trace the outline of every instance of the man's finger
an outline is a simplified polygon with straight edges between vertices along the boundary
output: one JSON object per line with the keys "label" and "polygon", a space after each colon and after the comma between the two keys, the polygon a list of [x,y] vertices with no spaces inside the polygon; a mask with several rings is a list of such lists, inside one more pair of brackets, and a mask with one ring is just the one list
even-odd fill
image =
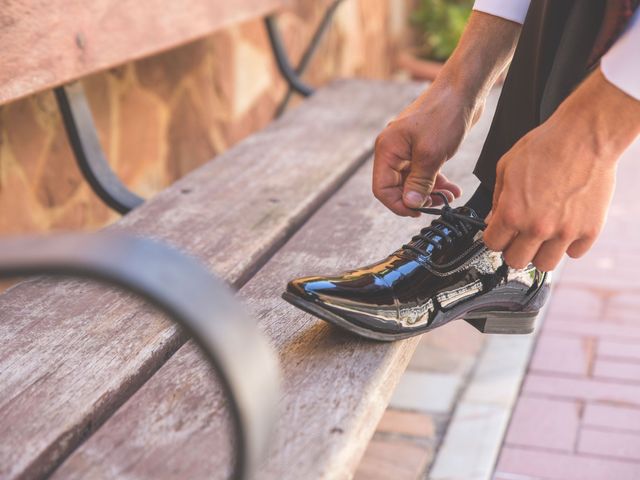
{"label": "man's finger", "polygon": [[498,168],[493,193],[492,204],[492,208],[485,220],[487,227],[483,234],[483,240],[489,249],[502,252],[506,249],[517,234],[517,230],[503,221],[498,208],[499,200],[502,192],[503,182],[503,177],[502,170]]}
{"label": "man's finger", "polygon": [[446,159],[435,158],[431,155],[422,151],[415,146],[412,151],[411,168],[410,172],[405,181],[403,193],[403,199],[406,206],[412,208],[418,208],[423,206],[428,197],[434,188],[439,167]]}
{"label": "man's finger", "polygon": [[401,185],[396,187],[390,187],[382,190],[376,193],[376,198],[386,207],[394,213],[400,216],[420,217],[421,213],[415,210],[409,208],[404,204],[402,196],[402,189]]}
{"label": "man's finger", "polygon": [[596,238],[589,238],[585,237],[575,241],[568,247],[567,252],[568,255],[573,258],[578,258],[582,256],[589,251],[595,241]]}
{"label": "man's finger", "polygon": [[402,172],[388,166],[388,165],[380,163],[376,164],[374,162],[373,177],[373,184],[378,185],[383,188],[387,187],[400,186],[403,182],[403,177]]}
{"label": "man's finger", "polygon": [[568,242],[558,239],[552,239],[544,242],[539,249],[533,260],[533,264],[540,270],[545,272],[552,271],[558,264],[560,262],[568,247]]}
{"label": "man's finger", "polygon": [[492,202],[492,210],[495,210],[498,204],[499,198],[502,192],[503,184],[504,183],[502,169],[498,168],[496,176],[496,181],[494,187]]}
{"label": "man's finger", "polygon": [[372,189],[375,197],[385,206],[390,209],[398,200],[402,201],[402,186],[396,182],[395,176],[400,177],[400,174],[390,169],[386,170],[383,170],[376,174],[374,174]]}
{"label": "man's finger", "polygon": [[458,198],[462,195],[462,189],[456,183],[452,182],[442,173],[438,173],[436,177],[435,185],[434,190],[442,191],[446,191],[450,192],[454,197],[448,201],[453,201],[453,199]]}
{"label": "man's finger", "polygon": [[433,189],[435,182],[435,172],[420,171],[416,167],[408,176],[405,182],[403,193],[403,199],[406,206],[412,208],[417,208],[422,207]]}
{"label": "man's finger", "polygon": [[[425,206],[429,205],[435,207],[443,205],[444,203],[443,199],[438,195],[432,193],[426,202]],[[444,194],[448,202],[450,203],[454,201],[455,197],[453,193],[447,190],[441,189],[435,189],[434,191]]]}
{"label": "man's finger", "polygon": [[509,245],[516,236],[518,232],[512,227],[504,222],[499,212],[499,211],[492,214],[490,219],[488,219],[488,225],[483,234],[483,240],[486,246],[491,250],[499,252],[505,251]]}
{"label": "man's finger", "polygon": [[522,269],[529,265],[539,250],[542,243],[542,240],[536,237],[526,235],[518,234],[503,253],[503,257],[506,263],[511,267],[517,269]]}
{"label": "man's finger", "polygon": [[407,208],[402,201],[402,186],[404,182],[403,172],[390,167],[390,166],[382,161],[374,162],[372,185],[372,189],[375,197],[384,205],[396,214],[403,216],[419,216],[419,214]]}
{"label": "man's finger", "polygon": [[376,198],[388,208],[399,215],[408,216],[414,216],[416,212],[412,212],[403,205],[399,209],[398,200],[402,203],[402,186],[404,182],[404,177],[409,166],[410,152],[410,148],[407,144],[406,151],[402,150],[405,143],[399,140],[397,136],[390,133],[385,134],[381,134],[376,141],[374,156],[372,187],[373,192]]}

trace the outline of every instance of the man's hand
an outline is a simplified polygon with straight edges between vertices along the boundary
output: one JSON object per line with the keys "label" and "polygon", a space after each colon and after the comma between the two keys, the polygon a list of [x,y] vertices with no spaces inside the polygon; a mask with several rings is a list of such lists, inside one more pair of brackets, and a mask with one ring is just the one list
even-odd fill
{"label": "man's hand", "polygon": [[466,133],[480,116],[489,90],[511,59],[521,27],[516,23],[481,12],[473,12],[458,46],[431,87],[393,121],[378,137],[375,150],[373,185],[374,196],[396,214],[404,216],[420,216],[418,212],[412,209],[428,204],[439,204],[440,198],[430,196],[434,190],[442,191],[451,201],[462,193],[460,188],[440,173],[441,166],[455,153]]}
{"label": "man's hand", "polygon": [[440,201],[439,197],[429,198],[433,190],[442,191],[452,201],[461,195],[461,189],[439,172],[445,161],[454,154],[473,120],[464,102],[452,91],[434,86],[401,113],[378,137],[376,142],[373,179],[373,193],[382,203],[395,213],[402,216],[419,216],[420,212],[409,209]]}
{"label": "man's hand", "polygon": [[489,225],[484,234],[484,242],[491,250],[502,251],[507,264],[514,268],[524,268],[531,262],[542,271],[550,271],[558,264],[565,252],[574,258],[583,255],[594,242],[603,226],[615,183],[615,162],[598,158],[585,148],[587,142],[568,142],[566,136],[573,137],[565,128],[544,124],[523,137],[498,163],[494,207],[488,221]]}
{"label": "man's hand", "polygon": [[579,257],[588,251],[603,227],[615,184],[616,160],[640,133],[640,103],[609,83],[597,70],[570,96],[546,122],[522,138],[498,163],[492,213],[487,220],[488,226],[484,233],[484,243],[493,251],[502,251],[506,262],[513,268],[524,268],[531,262],[542,271],[550,271],[558,264],[565,252],[572,257]]}

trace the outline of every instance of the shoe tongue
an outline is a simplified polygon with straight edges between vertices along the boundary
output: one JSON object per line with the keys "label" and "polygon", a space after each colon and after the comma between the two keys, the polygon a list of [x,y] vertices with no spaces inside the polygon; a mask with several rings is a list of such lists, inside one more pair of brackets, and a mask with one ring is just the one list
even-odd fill
{"label": "shoe tongue", "polygon": [[[429,238],[431,238],[437,241],[443,241],[441,236],[451,233],[449,228],[443,225],[435,224],[435,230],[426,232],[423,236]],[[461,206],[451,210],[454,212],[463,215],[478,219],[481,219],[472,208],[465,206]],[[418,239],[411,241],[410,244],[420,249],[431,252],[434,247],[429,243],[419,237]],[[451,218],[446,220],[446,221],[454,226],[459,230],[464,231],[463,221],[455,218]],[[475,234],[476,229],[478,228],[466,223],[466,229]]]}
{"label": "shoe tongue", "polygon": [[473,218],[482,220],[482,218],[471,208],[467,206],[461,206],[454,209],[453,210],[454,212],[471,217]]}
{"label": "shoe tongue", "polygon": [[453,209],[454,212],[469,216],[475,218],[479,219],[480,218],[475,211],[471,208],[467,206],[464,205]]}

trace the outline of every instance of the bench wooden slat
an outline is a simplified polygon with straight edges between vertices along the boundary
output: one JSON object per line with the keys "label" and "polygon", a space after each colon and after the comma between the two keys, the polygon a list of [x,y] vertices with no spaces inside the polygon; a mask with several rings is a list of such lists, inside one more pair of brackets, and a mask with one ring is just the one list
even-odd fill
{"label": "bench wooden slat", "polygon": [[168,49],[209,34],[223,27],[252,18],[258,18],[283,7],[291,6],[293,0],[235,0],[231,1],[189,0],[176,1],[158,0],[25,0],[10,0],[3,2],[0,14],[0,104],[49,88],[85,75]]}
{"label": "bench wooden slat", "polygon": [[[284,394],[281,403],[282,413],[268,463],[260,470],[260,478],[290,479],[348,478],[355,467],[399,377],[406,365],[416,344],[415,339],[393,343],[380,343],[364,341],[343,333],[288,305],[280,297],[286,281],[294,276],[358,266],[384,256],[415,234],[425,220],[398,218],[387,212],[372,197],[370,191],[371,167],[367,164],[240,290],[240,298],[247,304],[279,352],[284,381]],[[152,478],[159,468],[176,473],[175,478],[228,478],[231,460],[225,411],[219,388],[207,376],[209,368],[190,341],[90,439],[61,466],[53,478]]]}
{"label": "bench wooden slat", "polygon": [[[374,137],[387,121],[419,92],[421,86],[365,81],[346,81],[333,84],[275,123],[170,187],[112,227],[158,238],[192,253],[231,283],[239,287],[371,153]],[[7,441],[0,442],[0,478],[44,474],[56,465],[154,373],[184,341],[181,334],[159,314],[130,295],[90,283],[41,279],[23,283],[0,296],[0,384],[4,393],[0,401],[0,430]]]}
{"label": "bench wooden slat", "polygon": [[[370,192],[371,169],[369,164],[363,166],[240,291],[240,297],[248,305],[279,352],[284,380],[284,390],[277,430],[268,462],[260,470],[259,479],[345,479],[351,477],[386,405],[390,394],[414,349],[416,339],[389,344],[364,341],[343,333],[285,303],[279,297],[287,280],[298,275],[323,272],[331,273],[351,266],[355,267],[383,257],[405,241],[426,223],[424,219],[401,219],[392,215],[373,199]],[[103,478],[157,478],[160,473],[167,478],[227,478],[232,448],[228,443],[227,418],[219,388],[211,380],[208,367],[190,341],[185,345],[90,439],[73,454],[53,476],[57,479]],[[445,166],[445,172],[466,191],[463,202],[479,182],[470,174],[487,131],[498,95],[492,94],[487,105],[487,112],[463,144],[455,158]]]}

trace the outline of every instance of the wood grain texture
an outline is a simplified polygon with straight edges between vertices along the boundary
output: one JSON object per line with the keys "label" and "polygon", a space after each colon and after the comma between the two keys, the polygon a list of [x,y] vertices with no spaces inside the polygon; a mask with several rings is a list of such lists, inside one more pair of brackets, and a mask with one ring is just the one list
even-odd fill
{"label": "wood grain texture", "polygon": [[[333,84],[261,132],[192,173],[112,226],[168,242],[195,256],[235,286],[241,286],[370,154],[375,136],[388,120],[418,93],[422,86],[364,81],[346,81]],[[0,297],[0,447],[0,478],[39,476],[51,470],[153,374],[184,341],[182,333],[150,307],[130,295],[100,285],[72,280],[34,279],[13,288]],[[181,403],[181,387],[176,386],[172,393],[175,403]],[[205,409],[200,413],[208,419],[213,414]]]}
{"label": "wood grain texture", "polygon": [[[241,290],[240,294],[279,353],[284,380],[281,414],[269,458],[260,470],[259,479],[346,479],[351,477],[388,402],[389,396],[415,348],[416,339],[387,344],[360,340],[288,305],[280,297],[287,280],[301,275],[339,272],[383,257],[405,242],[429,220],[423,219],[401,219],[388,212],[372,198],[370,191],[370,164],[362,167]],[[112,479],[154,478],[183,479],[228,478],[232,448],[229,441],[227,417],[220,391],[192,342],[188,342],[138,392],[54,473],[55,479],[105,478]],[[497,94],[490,98],[486,114],[447,167],[450,177],[466,187],[468,196],[477,182],[470,174],[488,129]]]}
{"label": "wood grain texture", "polygon": [[228,1],[194,0],[171,1],[163,0],[4,0],[0,9],[0,104],[49,88],[85,75],[168,49],[209,34],[220,28],[249,19],[263,16],[280,8],[290,6],[294,0],[238,0]]}
{"label": "wood grain texture", "polygon": [[[385,255],[407,240],[425,222],[397,218],[375,202],[370,192],[370,169],[368,165],[360,171],[241,290],[240,295],[278,350],[284,378],[284,393],[281,404],[282,413],[268,463],[259,469],[260,478],[289,479],[346,478],[355,466],[399,376],[403,371],[415,345],[415,340],[386,344],[363,341],[343,333],[288,305],[279,297],[288,279],[304,274],[336,272],[348,267],[356,267]],[[224,404],[216,384],[206,380],[208,367],[190,341],[86,443],[61,466],[53,478],[159,478],[213,478],[228,478],[231,456]]]}

